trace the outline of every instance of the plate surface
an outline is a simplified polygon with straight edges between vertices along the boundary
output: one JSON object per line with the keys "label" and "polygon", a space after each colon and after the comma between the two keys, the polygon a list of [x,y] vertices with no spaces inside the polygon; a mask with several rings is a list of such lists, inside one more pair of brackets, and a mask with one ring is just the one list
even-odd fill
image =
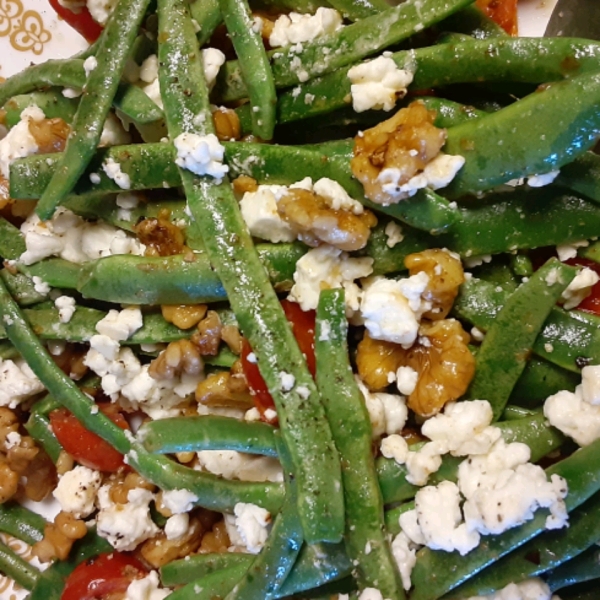
{"label": "plate surface", "polygon": [[[87,42],[56,15],[47,0],[0,0],[0,56],[3,57],[0,64],[0,76],[5,78],[24,69],[32,63],[36,64],[54,58],[67,58],[87,47]],[[519,30],[521,36],[539,36],[543,34],[553,8],[558,0],[519,0]],[[0,575],[0,600],[23,600],[28,593],[11,580]],[[0,534],[0,540],[6,543],[28,560],[36,560],[31,554],[31,549],[23,543]],[[57,505],[51,501],[36,505],[31,503],[27,506],[51,520],[57,511]]]}

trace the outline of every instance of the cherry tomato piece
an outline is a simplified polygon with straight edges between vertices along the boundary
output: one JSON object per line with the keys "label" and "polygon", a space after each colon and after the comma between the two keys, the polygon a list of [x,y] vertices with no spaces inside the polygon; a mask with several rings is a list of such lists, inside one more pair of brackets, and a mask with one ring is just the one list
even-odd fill
{"label": "cherry tomato piece", "polygon": [[[316,370],[316,363],[314,351],[314,339],[316,315],[315,311],[303,311],[298,304],[284,299],[281,304],[287,319],[291,323],[293,332],[301,351],[305,355],[310,372],[314,377]],[[241,355],[242,367],[257,408],[263,417],[268,409],[274,409],[275,405],[256,363],[247,359],[253,353],[248,341],[244,338]]]}
{"label": "cherry tomato piece", "polygon": [[[62,407],[49,414],[51,429],[64,449],[78,462],[87,467],[102,471],[114,472],[124,465],[123,455],[96,434],[87,430],[72,413]],[[118,426],[122,429],[129,429],[128,423],[115,406],[109,403],[98,404],[99,409]]]}
{"label": "cherry tomato piece", "polygon": [[518,31],[517,20],[517,0],[477,0],[476,4],[486,15],[492,19],[508,33],[516,37]]}
{"label": "cherry tomato piece", "polygon": [[59,0],[49,0],[50,4],[57,14],[69,25],[84,37],[90,44],[98,39],[103,29],[101,25],[94,20],[86,6],[81,7],[78,13],[76,13],[61,5]]}
{"label": "cherry tomato piece", "polygon": [[77,566],[68,577],[60,600],[101,600],[108,596],[125,593],[129,585],[133,580],[146,576],[148,572],[139,560],[130,555],[116,552],[102,554]]}

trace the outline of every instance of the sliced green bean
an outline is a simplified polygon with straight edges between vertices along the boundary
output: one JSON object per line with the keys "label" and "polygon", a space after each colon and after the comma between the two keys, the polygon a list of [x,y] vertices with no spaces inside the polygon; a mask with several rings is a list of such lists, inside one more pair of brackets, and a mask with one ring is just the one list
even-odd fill
{"label": "sliced green bean", "polygon": [[549,572],[546,578],[546,582],[552,591],[558,591],[565,587],[584,582],[600,577],[600,550],[597,546],[593,546],[586,551],[568,561]]}
{"label": "sliced green bean", "polygon": [[44,535],[45,519],[37,514],[15,502],[7,502],[0,505],[0,531],[1,531],[21,540],[30,545],[34,544],[42,539]]}
{"label": "sliced green bean", "polygon": [[596,543],[600,538],[600,521],[597,517],[600,509],[600,495],[596,494],[570,514],[568,527],[543,533],[501,559],[462,585],[445,597],[449,600],[457,600],[477,595],[485,595],[502,588],[514,581],[519,581],[539,575],[568,561]]}
{"label": "sliced green bean", "polygon": [[352,21],[357,21],[379,13],[389,8],[389,4],[383,0],[330,0],[331,6],[337,10],[346,18]]}
{"label": "sliced green bean", "polygon": [[19,122],[22,111],[33,104],[39,107],[43,112],[46,118],[61,118],[69,124],[76,111],[78,103],[78,98],[66,98],[62,93],[61,88],[52,88],[48,90],[33,92],[12,97],[3,107],[6,112],[6,123],[7,127],[11,128]]}
{"label": "sliced green bean", "polygon": [[586,152],[580,156],[574,161],[564,166],[555,182],[600,203],[600,156],[592,152]]}
{"label": "sliced green bean", "polygon": [[39,277],[42,281],[47,283],[52,287],[64,289],[76,289],[81,266],[59,258],[50,258],[28,266],[18,263],[17,266],[20,271],[31,278],[35,276]]}
{"label": "sliced green bean", "polygon": [[26,250],[24,241],[19,229],[3,217],[0,216],[0,256],[4,259],[11,260],[18,259],[22,253]]}
{"label": "sliced green bean", "polygon": [[495,421],[499,419],[514,387],[525,367],[529,353],[550,312],[565,289],[577,274],[577,269],[568,266],[556,260],[550,260],[536,272],[510,296],[488,330],[477,355],[475,375],[467,392],[467,398],[488,400],[492,408]]}
{"label": "sliced green bean", "polygon": [[48,294],[36,291],[34,282],[31,277],[21,273],[12,274],[7,268],[0,270],[0,275],[11,294],[21,306],[27,306],[39,303],[47,299]]}
{"label": "sliced green bean", "polygon": [[[190,210],[205,243],[208,256],[220,278],[241,329],[257,356],[259,367],[276,405],[282,434],[291,454],[298,483],[298,508],[306,540],[311,543],[319,541],[339,541],[343,531],[343,503],[339,460],[315,385],[256,252],[241,216],[237,202],[228,183],[218,184],[211,178],[194,176],[193,172],[182,169],[181,176]],[[172,139],[183,133],[208,134],[213,130],[208,96],[191,21],[185,3],[180,0],[165,0],[159,4],[159,77],[169,133]],[[282,375],[293,377],[292,389],[283,386]],[[308,390],[308,398],[297,389]]]}
{"label": "sliced green bean", "polygon": [[386,599],[404,599],[405,595],[399,573],[384,529],[383,502],[372,453],[372,428],[364,400],[353,376],[349,360],[347,343],[348,327],[345,311],[344,290],[337,289],[321,291],[318,307],[315,336],[316,378],[336,445],[340,453],[346,510],[345,542],[350,560],[354,564],[360,589],[377,587]]}
{"label": "sliced green bean", "polygon": [[262,139],[267,140],[272,139],[276,119],[275,115],[276,93],[273,75],[260,32],[254,27],[250,8],[246,0],[219,0],[222,15],[229,35],[237,55],[240,72],[246,87],[251,108],[253,134]]}
{"label": "sliced green bean", "polygon": [[486,16],[482,10],[476,5],[471,5],[452,15],[437,25],[439,29],[465,34],[476,39],[507,38],[508,35],[501,26],[497,24],[494,20]]}
{"label": "sliced green bean", "polygon": [[63,448],[50,427],[50,422],[48,418],[40,413],[33,411],[30,415],[25,427],[30,436],[40,445],[42,446],[54,464],[56,464],[59,458]]}
{"label": "sliced green bean", "polygon": [[211,415],[213,416],[198,416],[164,419],[148,422],[139,429],[137,436],[147,450],[154,453],[172,453],[188,451],[213,450],[234,450],[246,453],[277,457],[277,451],[275,445],[274,428],[267,424],[259,422],[246,422],[230,418]]}
{"label": "sliced green bean", "polygon": [[85,91],[81,98],[72,125],[72,132],[68,139],[63,156],[57,170],[39,200],[36,210],[41,219],[48,219],[66,195],[70,192],[90,161],[100,140],[103,125],[117,90],[120,76],[147,8],[149,0],[124,0],[118,3],[102,34],[97,56],[97,65],[89,74],[86,81],[86,89],[94,90],[93,93]]}
{"label": "sliced green bean", "polygon": [[[436,600],[508,553],[544,531],[548,510],[538,510],[533,519],[516,528],[486,539],[482,542],[477,550],[461,557],[457,552],[450,553],[434,551],[424,547],[417,553],[417,562],[412,572],[413,591],[410,600]],[[600,478],[596,475],[600,470],[600,439],[580,450],[546,470],[547,475],[558,474],[566,479],[569,492],[565,499],[567,510],[571,511],[581,505],[600,490]]]}

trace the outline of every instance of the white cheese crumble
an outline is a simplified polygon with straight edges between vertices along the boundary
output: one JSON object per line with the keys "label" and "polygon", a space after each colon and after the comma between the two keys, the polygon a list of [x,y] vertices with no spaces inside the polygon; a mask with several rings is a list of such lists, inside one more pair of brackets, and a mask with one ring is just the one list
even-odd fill
{"label": "white cheese crumble", "polygon": [[20,121],[10,129],[8,133],[4,138],[0,140],[0,172],[5,179],[9,180],[9,169],[10,165],[14,160],[32,155],[38,152],[38,145],[36,139],[30,132],[29,125],[30,121],[42,121],[45,117],[43,111],[35,105],[31,105],[21,112]]}
{"label": "white cheese crumble", "polygon": [[86,75],[86,79],[90,74],[97,66],[97,60],[95,56],[88,56],[90,57],[86,58],[83,64],[84,70]]}
{"label": "white cheese crumble", "polygon": [[55,489],[52,493],[61,506],[61,510],[72,514],[79,519],[87,517],[95,510],[94,500],[102,482],[102,475],[97,471],[88,468],[84,466],[76,466],[72,470],[68,471],[61,476]]}
{"label": "white cheese crumble", "polygon": [[93,19],[101,25],[105,26],[116,5],[118,0],[87,0],[87,7]]}
{"label": "white cheese crumble", "polygon": [[564,301],[563,307],[567,310],[574,308],[580,304],[582,300],[586,298],[591,292],[592,288],[600,279],[597,273],[592,269],[585,267],[579,271],[579,272],[563,292],[561,297]]}
{"label": "white cheese crumble", "polygon": [[209,91],[213,87],[220,69],[225,62],[226,58],[224,54],[219,50],[215,48],[207,48],[202,50],[202,58],[205,77]]}
{"label": "white cheese crumble", "polygon": [[416,340],[419,328],[419,321],[423,312],[431,308],[431,304],[422,298],[430,279],[425,272],[421,272],[408,278],[397,280],[386,279],[381,277],[375,278],[365,287],[360,307],[360,311],[367,329],[372,338],[400,344],[405,348],[410,347]]}
{"label": "white cheese crumble", "polygon": [[173,490],[163,491],[162,496],[162,503],[172,514],[180,514],[189,512],[195,505],[198,500],[198,497],[190,491],[185,489],[175,489]]}
{"label": "white cheese crumble", "polygon": [[58,310],[59,320],[62,323],[68,323],[71,319],[76,310],[76,306],[75,299],[68,296],[62,295],[57,298],[54,302],[55,306]]}
{"label": "white cheese crumble", "polygon": [[203,470],[230,480],[237,479],[243,481],[266,482],[283,482],[283,472],[279,461],[272,457],[252,455],[230,450],[204,450],[197,453],[198,461],[198,467]]}
{"label": "white cheese crumble", "polygon": [[413,73],[409,71],[398,67],[391,57],[380,56],[375,59],[360,64],[349,69],[348,76],[351,82],[351,92],[353,107],[356,112],[363,112],[370,109],[390,111],[395,105],[397,100],[404,97],[413,78]]}
{"label": "white cheese crumble", "polygon": [[99,490],[97,495],[99,511],[96,521],[98,535],[106,539],[118,551],[130,551],[144,541],[157,534],[159,530],[150,517],[149,503],[154,499],[154,495],[146,489],[136,488],[129,491],[127,497],[127,504],[116,504],[110,499],[110,486],[102,486]]}
{"label": "white cheese crumble", "polygon": [[234,515],[225,515],[225,520],[226,528],[231,540],[234,545],[244,547],[251,553],[255,554],[259,553],[267,540],[271,518],[270,513],[266,510],[256,505],[248,503],[237,503],[234,508]]}
{"label": "white cheese crumble", "polygon": [[314,15],[302,14],[294,12],[278,17],[273,26],[269,39],[269,43],[272,48],[281,47],[310,41],[318,37],[332,33],[342,28],[342,16],[338,11],[330,8],[319,7]]}
{"label": "white cheese crumble", "polygon": [[204,136],[192,133],[183,133],[175,138],[174,143],[177,153],[176,164],[200,176],[207,175],[216,179],[221,180],[229,170],[228,166],[223,164],[224,148],[220,143],[216,135],[211,133]]}
{"label": "white cheese crumble", "polygon": [[130,175],[122,171],[120,164],[111,157],[109,157],[102,165],[103,170],[109,178],[115,182],[121,189],[130,189],[131,185]]}
{"label": "white cheese crumble", "polygon": [[4,360],[0,358],[0,406],[14,409],[23,401],[43,391],[44,387],[25,361],[19,358],[14,360]]}
{"label": "white cheese crumble", "polygon": [[32,281],[34,285],[34,289],[38,294],[47,295],[51,291],[51,287],[47,282],[43,281],[41,277],[37,276],[33,276]]}
{"label": "white cheese crumble", "polygon": [[600,437],[600,366],[595,365],[582,368],[582,383],[572,392],[564,390],[548,397],[544,405],[544,415],[552,425],[571,438],[580,446],[587,446]]}
{"label": "white cheese crumble", "polygon": [[294,284],[287,299],[299,303],[303,311],[316,309],[321,290],[341,287],[345,289],[346,309],[347,316],[351,316],[359,309],[362,292],[354,281],[359,278],[366,277],[372,273],[373,258],[368,257],[354,258],[334,247],[325,244],[310,250],[297,262],[294,277]]}
{"label": "white cheese crumble", "polygon": [[499,591],[483,596],[474,596],[464,600],[560,600],[559,596],[554,596],[546,583],[541,578],[530,578],[518,583],[510,583]]}
{"label": "white cheese crumble", "polygon": [[557,178],[560,173],[559,169],[542,174],[534,175],[527,178],[527,184],[531,187],[543,187],[550,184]]}
{"label": "white cheese crumble", "polygon": [[387,196],[387,204],[396,202],[414,195],[419,190],[427,187],[435,190],[447,186],[466,162],[463,156],[457,155],[449,155],[441,153],[427,164],[422,172],[414,176],[407,182],[403,184],[399,183],[402,173],[400,169],[394,167],[384,168],[379,174],[377,178],[382,185],[382,190]]}
{"label": "white cheese crumble", "polygon": [[149,574],[142,578],[133,580],[127,588],[124,600],[162,600],[172,593],[171,589],[160,588],[158,573],[153,570]]}
{"label": "white cheese crumble", "polygon": [[380,393],[371,393],[357,375],[356,380],[365,401],[366,406],[372,426],[373,437],[377,438],[384,434],[392,435],[398,433],[404,428],[408,415],[408,411],[404,397],[397,395],[379,392]]}
{"label": "white cheese crumble", "polygon": [[589,246],[589,241],[584,240],[577,242],[573,242],[566,244],[557,245],[556,249],[559,260],[562,262],[566,261],[577,256],[578,248],[585,247]]}
{"label": "white cheese crumble", "polygon": [[99,144],[99,147],[105,147],[128,144],[131,142],[131,136],[124,128],[121,122],[114,113],[110,112],[105,120]]}
{"label": "white cheese crumble", "polygon": [[402,530],[393,540],[391,545],[392,553],[400,573],[404,589],[408,591],[411,587],[411,574],[416,562],[416,550],[419,546],[412,541]]}
{"label": "white cheese crumble", "polygon": [[164,531],[168,540],[174,540],[182,538],[187,533],[189,526],[189,515],[185,512],[180,514],[176,514],[168,518],[164,528]]}
{"label": "white cheese crumble", "polygon": [[33,212],[21,226],[21,231],[25,238],[26,250],[19,259],[24,265],[30,265],[50,256],[57,256],[71,262],[82,263],[102,257],[117,254],[126,254],[143,255],[146,247],[133,236],[120,229],[99,221],[94,223],[87,222],[67,209],[58,208],[51,220],[43,222]]}
{"label": "white cheese crumble", "polygon": [[6,435],[4,442],[4,446],[5,452],[20,445],[22,440],[22,436],[16,431],[9,431]]}
{"label": "white cheese crumble", "polygon": [[387,237],[386,244],[388,248],[393,248],[399,243],[403,241],[404,237],[402,229],[400,225],[394,221],[390,221],[386,226],[384,232]]}
{"label": "white cheese crumble", "polygon": [[115,309],[111,309],[104,318],[97,322],[95,327],[98,332],[116,341],[123,341],[128,339],[134,333],[143,326],[143,317],[140,309],[136,307],[129,307],[119,311]]}
{"label": "white cheese crumble", "polygon": [[418,372],[408,366],[400,366],[396,372],[396,384],[399,391],[402,395],[409,396],[414,391],[419,377]]}

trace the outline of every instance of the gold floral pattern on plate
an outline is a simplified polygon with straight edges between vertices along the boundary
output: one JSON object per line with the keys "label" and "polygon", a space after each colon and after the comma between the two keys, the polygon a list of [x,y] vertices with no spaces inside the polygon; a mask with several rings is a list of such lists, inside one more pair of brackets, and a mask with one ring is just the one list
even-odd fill
{"label": "gold floral pattern on plate", "polygon": [[9,36],[10,43],[13,49],[19,52],[32,52],[36,55],[41,55],[45,46],[52,38],[52,34],[46,27],[40,13],[34,10],[25,9],[21,0],[0,0],[0,37]]}

